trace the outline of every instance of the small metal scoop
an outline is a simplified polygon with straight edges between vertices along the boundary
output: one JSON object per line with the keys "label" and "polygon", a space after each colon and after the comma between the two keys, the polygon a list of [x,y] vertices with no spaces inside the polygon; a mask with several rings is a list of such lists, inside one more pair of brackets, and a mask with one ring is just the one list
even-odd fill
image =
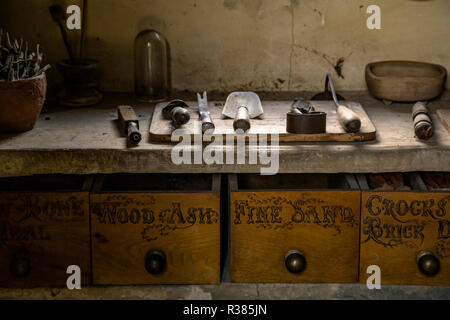
{"label": "small metal scoop", "polygon": [[262,115],[264,112],[259,96],[253,92],[232,92],[228,97],[222,112],[223,115],[229,118],[234,118],[233,127],[236,132],[239,128],[245,132],[249,130],[251,126],[250,119],[252,119]]}

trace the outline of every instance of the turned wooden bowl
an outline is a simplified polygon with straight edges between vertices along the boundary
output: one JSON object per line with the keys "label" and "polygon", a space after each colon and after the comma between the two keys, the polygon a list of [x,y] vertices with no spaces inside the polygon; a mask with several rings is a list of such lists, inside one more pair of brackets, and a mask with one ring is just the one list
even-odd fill
{"label": "turned wooden bowl", "polygon": [[420,62],[406,61],[384,61],[367,64],[365,76],[368,88],[371,94],[375,97],[386,101],[413,102],[433,99],[441,94],[444,88],[447,72],[445,68],[439,65]]}

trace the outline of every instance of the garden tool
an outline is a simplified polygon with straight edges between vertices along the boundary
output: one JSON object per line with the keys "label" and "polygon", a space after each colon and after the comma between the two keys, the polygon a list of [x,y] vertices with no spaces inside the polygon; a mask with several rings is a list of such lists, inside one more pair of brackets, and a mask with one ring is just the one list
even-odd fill
{"label": "garden tool", "polygon": [[250,119],[252,119],[263,115],[264,111],[259,97],[256,93],[252,92],[232,92],[228,97],[222,112],[223,115],[229,118],[234,118],[233,127],[236,132],[239,128],[245,132],[249,130],[251,126]]}
{"label": "garden tool", "polygon": [[[315,101],[322,100],[333,100],[335,105],[337,109],[337,113],[339,121],[342,126],[346,132],[355,133],[360,131],[361,125],[361,121],[357,114],[351,110],[347,107],[340,104],[339,99],[344,100],[340,95],[339,98],[336,94],[334,84],[330,73],[326,76],[325,88],[325,92],[315,95],[311,100]],[[329,87],[331,90],[331,99],[330,94]]]}

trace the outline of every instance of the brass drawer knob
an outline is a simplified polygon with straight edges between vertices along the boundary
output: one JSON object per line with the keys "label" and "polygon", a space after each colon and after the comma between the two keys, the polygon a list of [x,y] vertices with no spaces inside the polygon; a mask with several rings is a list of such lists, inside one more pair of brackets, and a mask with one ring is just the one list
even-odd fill
{"label": "brass drawer knob", "polygon": [[423,250],[418,253],[417,257],[417,261],[418,267],[421,273],[427,276],[433,276],[437,274],[439,272],[440,268],[440,262],[438,258],[429,250]]}
{"label": "brass drawer knob", "polygon": [[166,257],[163,251],[159,250],[150,250],[147,254],[145,261],[145,267],[148,273],[154,275],[162,274],[165,271],[166,267]]}
{"label": "brass drawer knob", "polygon": [[11,274],[18,278],[23,278],[27,276],[30,272],[31,270],[31,262],[28,254],[23,252],[22,252],[14,254],[11,260],[10,269]]}
{"label": "brass drawer knob", "polygon": [[306,259],[304,255],[300,250],[296,249],[292,249],[287,252],[285,256],[285,265],[287,269],[290,273],[296,274],[300,273],[304,271],[306,267]]}

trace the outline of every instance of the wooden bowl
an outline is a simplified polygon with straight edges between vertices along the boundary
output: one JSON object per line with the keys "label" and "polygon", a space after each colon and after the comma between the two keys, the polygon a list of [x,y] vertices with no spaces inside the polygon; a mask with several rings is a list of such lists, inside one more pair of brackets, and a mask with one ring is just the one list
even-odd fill
{"label": "wooden bowl", "polygon": [[366,66],[366,80],[370,93],[377,98],[389,101],[410,102],[429,100],[434,98],[440,95],[444,88],[447,72],[445,68],[439,65],[420,62],[404,61],[384,61],[380,62],[371,63]]}

